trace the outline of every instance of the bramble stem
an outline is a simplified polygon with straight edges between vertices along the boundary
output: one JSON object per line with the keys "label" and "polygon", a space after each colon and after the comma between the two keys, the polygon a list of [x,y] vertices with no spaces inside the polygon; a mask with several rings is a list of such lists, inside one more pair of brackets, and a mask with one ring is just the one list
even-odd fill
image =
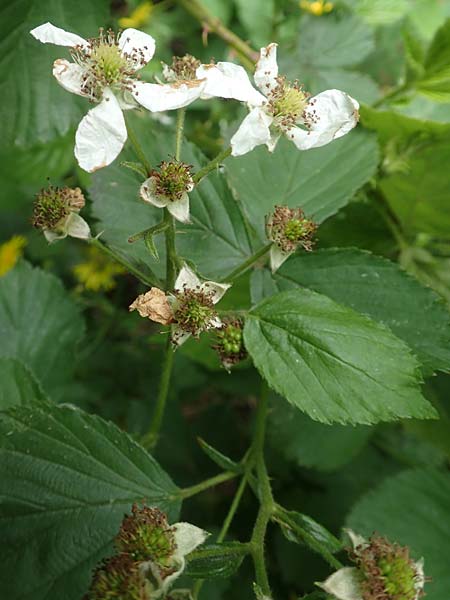
{"label": "bramble stem", "polygon": [[152,167],[150,163],[147,159],[143,151],[141,146],[138,141],[134,131],[130,123],[130,120],[128,116],[125,116],[128,137],[132,145],[136,155],[139,160],[147,172],[147,176],[150,176],[151,170],[152,172]]}
{"label": "bramble stem", "polygon": [[159,286],[160,283],[157,277],[152,272],[151,276],[143,273],[138,269],[131,264],[119,254],[113,250],[104,243],[97,238],[92,238],[94,239],[89,240],[89,243],[99,249],[121,265],[138,279],[142,282],[149,286]]}
{"label": "bramble stem", "polygon": [[252,452],[256,465],[256,470],[258,482],[260,506],[250,542],[256,577],[256,583],[260,586],[262,593],[270,596],[271,592],[265,562],[265,554],[264,554],[266,530],[274,509],[274,500],[264,458],[264,451],[265,429],[268,406],[268,385],[263,381],[260,400],[257,407],[255,429],[252,447]]}
{"label": "bramble stem", "polygon": [[219,281],[230,281],[236,278],[242,274],[250,267],[260,258],[266,254],[270,249],[272,242],[262,247],[226,276]]}
{"label": "bramble stem", "polygon": [[380,98],[372,104],[372,108],[377,108],[384,104],[387,101],[393,100],[399,96],[401,96],[404,92],[408,91],[409,87],[407,84],[403,84],[390,89],[392,90]]}
{"label": "bramble stem", "polygon": [[203,481],[198,484],[185,488],[181,489],[177,497],[183,499],[189,498],[198,494],[210,488],[232,479],[238,476],[236,472],[226,471],[213,477]]}
{"label": "bramble stem", "polygon": [[255,63],[258,59],[258,53],[252,49],[249,45],[238,36],[230,30],[215,16],[198,0],[177,0],[179,4],[202,24],[204,28],[215,33],[225,41],[229,45],[236,50],[242,63],[251,70],[253,70]]}
{"label": "bramble stem", "polygon": [[221,162],[231,155],[231,147],[227,147],[201,169],[193,176],[194,183],[197,184],[210,172],[216,168]]}

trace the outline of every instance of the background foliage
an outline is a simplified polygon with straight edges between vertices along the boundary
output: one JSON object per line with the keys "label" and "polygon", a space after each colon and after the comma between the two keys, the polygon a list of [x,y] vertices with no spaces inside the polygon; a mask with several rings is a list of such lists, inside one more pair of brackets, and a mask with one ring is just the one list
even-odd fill
{"label": "background foliage", "polygon": [[[448,305],[450,301],[450,3],[446,0],[347,0],[334,3],[332,11],[317,17],[293,0],[203,0],[210,11],[255,48],[274,40],[280,43],[281,69],[314,93],[332,87],[343,89],[363,103],[359,129],[334,144],[302,154],[283,141],[272,157],[262,147],[209,176],[191,196],[193,226],[179,237],[179,253],[195,263],[202,275],[216,279],[227,274],[264,242],[264,217],[274,204],[300,205],[320,224],[318,251],[291,258],[275,275],[260,267],[238,279],[220,308],[239,309],[254,304],[244,335],[257,368],[246,363],[230,375],[221,369],[207,337],[186,343],[178,352],[160,443],[153,458],[135,442],[147,431],[157,387],[164,339],[153,325],[128,312],[128,304],[146,287],[85,245],[71,239],[51,246],[29,225],[33,195],[47,180],[88,190],[90,221],[110,246],[148,273],[148,263],[159,276],[164,262],[153,262],[143,242],[128,245],[127,236],[157,222],[158,212],[137,201],[139,176],[119,163],[136,159],[129,147],[112,166],[91,176],[77,168],[73,155],[74,129],[86,108],[84,101],[63,91],[52,78],[50,65],[62,49],[39,45],[27,32],[46,20],[84,36],[94,36],[99,26],[137,26],[156,38],[158,59],[170,62],[172,55],[188,52],[208,62],[210,57],[240,59],[219,36],[209,33],[175,1],[159,1],[137,23],[136,2],[3,0],[0,5],[1,169],[0,272],[0,440],[1,533],[0,590],[8,599],[79,600],[87,587],[93,565],[107,553],[122,516],[134,501],[154,502],[178,519],[184,488],[217,473],[217,465],[227,469],[244,455],[253,426],[253,410],[260,392],[258,369],[273,387],[268,425],[268,465],[276,498],[297,516],[316,542],[335,552],[343,525],[368,534],[375,530],[411,547],[414,557],[425,556],[429,600],[448,600],[450,537],[450,324]],[[329,565],[285,529],[271,525],[266,549],[275,598],[300,598],[329,573]],[[232,102],[196,103],[188,110],[183,159],[196,167],[215,155],[229,139],[242,112]],[[232,480],[183,503],[182,517],[216,534],[238,485]],[[152,164],[173,153],[173,114],[163,124],[147,115],[134,117],[135,130]],[[201,598],[253,598],[251,564],[247,558],[232,576],[240,561],[202,587]],[[247,490],[228,541],[249,539],[258,504]],[[337,366],[307,327],[311,319],[343,359]],[[338,378],[353,390],[351,397],[328,393]],[[204,571],[199,559],[185,578],[187,586]],[[295,336],[297,353],[283,354],[287,336]],[[146,79],[160,70],[156,59],[143,71]],[[276,316],[270,306],[279,291]],[[412,418],[382,424],[392,416]],[[305,385],[309,393],[299,396],[297,387]],[[295,372],[295,381],[286,376],[285,369]],[[419,420],[437,413],[439,420]],[[339,343],[329,330],[340,331]]]}

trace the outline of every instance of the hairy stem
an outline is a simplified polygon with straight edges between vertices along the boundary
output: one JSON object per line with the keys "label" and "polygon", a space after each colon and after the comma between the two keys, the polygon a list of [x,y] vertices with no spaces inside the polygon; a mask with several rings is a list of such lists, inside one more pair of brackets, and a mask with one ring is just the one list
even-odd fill
{"label": "hairy stem", "polygon": [[272,241],[258,250],[241,264],[228,274],[228,275],[221,279],[221,281],[231,281],[241,275],[259,259],[267,253],[272,245]]}
{"label": "hairy stem", "polygon": [[205,7],[200,0],[177,0],[182,7],[202,24],[204,28],[215,33],[225,41],[229,45],[236,50],[241,61],[248,69],[253,69],[255,63],[258,59],[258,53],[254,50],[244,41],[238,36],[227,28],[224,24]]}
{"label": "hairy stem", "polygon": [[227,147],[201,169],[193,176],[194,183],[197,184],[210,172],[216,168],[221,162],[231,155],[231,147]]}
{"label": "hairy stem", "polygon": [[271,592],[265,562],[265,538],[267,527],[273,513],[274,507],[274,500],[264,458],[264,450],[265,430],[268,405],[268,386],[263,382],[261,394],[257,409],[255,429],[252,447],[252,453],[256,466],[256,471],[258,483],[260,506],[250,542],[255,571],[256,582],[261,589],[262,593],[270,596]]}
{"label": "hairy stem", "polygon": [[232,479],[238,476],[236,472],[226,471],[213,477],[203,481],[198,484],[185,488],[181,489],[179,493],[177,494],[177,498],[185,499],[196,495],[210,488]]}
{"label": "hairy stem", "polygon": [[153,273],[149,274],[145,274],[135,267],[119,254],[113,250],[97,238],[90,239],[89,243],[99,249],[121,265],[143,283],[149,286],[159,286],[160,284],[159,280]]}

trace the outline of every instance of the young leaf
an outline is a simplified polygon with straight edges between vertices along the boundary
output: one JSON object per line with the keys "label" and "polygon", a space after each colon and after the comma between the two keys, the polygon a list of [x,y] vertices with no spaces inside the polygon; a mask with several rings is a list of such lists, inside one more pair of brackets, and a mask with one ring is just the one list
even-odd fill
{"label": "young leaf", "polygon": [[298,152],[287,139],[281,139],[274,153],[269,153],[266,148],[260,147],[236,160],[229,161],[226,166],[229,180],[235,194],[247,213],[250,221],[257,229],[262,241],[266,240],[264,229],[265,217],[278,204],[285,204],[291,207],[301,206],[308,216],[319,223],[334,214],[348,202],[356,191],[373,176],[378,163],[378,148],[375,138],[366,132],[358,130],[326,146],[306,152]]}
{"label": "young leaf", "polygon": [[234,461],[217,450],[202,439],[198,437],[198,442],[201,448],[210,459],[220,467],[225,470],[234,471],[239,471],[239,465]]}
{"label": "young leaf", "polygon": [[52,275],[21,261],[16,267],[0,280],[0,337],[1,341],[0,356],[17,358],[33,373],[42,385],[46,392],[50,393],[53,400],[62,394],[62,388],[70,378],[74,365],[74,357],[77,345],[84,332],[84,323],[79,310],[58,279]]}
{"label": "young leaf", "polygon": [[328,552],[332,554],[339,552],[342,548],[341,542],[330,532],[323,526],[310,517],[294,511],[279,510],[276,514],[276,519],[279,523],[283,533],[288,540],[293,542],[306,544],[319,553],[324,549]]}
{"label": "young leaf", "polygon": [[425,72],[423,78],[418,85],[419,90],[437,101],[448,102],[450,99],[450,19],[447,19],[443,25],[439,28],[434,37],[428,50],[425,60]]}
{"label": "young leaf", "polygon": [[450,371],[450,315],[446,306],[439,296],[429,288],[425,287],[395,264],[385,259],[357,249],[325,249],[309,254],[299,254],[292,257],[272,276],[267,270],[254,271],[252,278],[252,300],[257,302],[268,295],[305,286],[355,310],[369,316],[373,319],[388,326],[394,334],[407,343],[424,365],[427,373],[437,370]]}
{"label": "young leaf", "polygon": [[257,368],[272,388],[314,419],[322,422],[357,423],[367,424],[410,417],[433,418],[436,414],[434,409],[422,396],[419,389],[420,377],[418,364],[405,344],[383,326],[317,293],[305,289],[277,294],[256,306],[247,316],[244,331],[245,344]]}
{"label": "young leaf", "polygon": [[435,469],[417,469],[403,472],[384,481],[378,488],[361,498],[353,508],[345,524],[358,533],[367,537],[375,531],[391,540],[410,547],[412,558],[417,560],[423,557],[425,574],[432,581],[425,586],[427,600],[442,600],[447,597],[450,586],[450,571],[448,567],[448,558],[450,551],[450,506],[448,500],[450,496],[450,473]]}
{"label": "young leaf", "polygon": [[5,551],[0,567],[0,587],[6,598],[17,598],[80,600],[89,585],[92,570],[100,559],[111,551],[111,543],[125,514],[134,502],[157,506],[170,514],[171,521],[177,517],[180,503],[177,497],[177,487],[151,456],[127,435],[112,424],[68,406],[56,406],[36,401],[32,407],[22,406],[0,415],[0,478],[2,482],[2,497],[0,534]]}
{"label": "young leaf", "polygon": [[226,542],[228,543],[210,544],[193,552],[188,558],[188,562],[185,573],[195,579],[223,578],[230,577],[239,567],[243,559],[248,552],[247,546],[238,542]]}

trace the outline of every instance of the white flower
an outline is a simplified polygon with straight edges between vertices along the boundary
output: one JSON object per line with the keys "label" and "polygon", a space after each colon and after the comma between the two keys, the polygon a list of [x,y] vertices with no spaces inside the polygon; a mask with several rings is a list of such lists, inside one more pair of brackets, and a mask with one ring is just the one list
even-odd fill
{"label": "white flower", "polygon": [[181,108],[186,106],[198,99],[208,99],[215,97],[234,99],[245,102],[261,103],[265,98],[254,89],[245,70],[241,66],[226,62],[220,62],[216,64],[202,64],[192,56],[187,55],[183,57],[174,57],[171,67],[165,64],[163,73],[167,83],[163,84],[154,84],[139,82],[135,84],[133,94],[140,104],[152,112],[156,112]]}
{"label": "white flower", "polygon": [[181,269],[175,283],[175,296],[169,297],[174,313],[174,323],[172,327],[172,341],[177,347],[185,342],[191,335],[198,336],[201,331],[221,327],[222,323],[212,307],[220,300],[231,285],[207,281],[201,282],[197,275],[185,264]]}
{"label": "white flower", "polygon": [[410,559],[408,548],[393,544],[384,538],[373,536],[368,540],[350,530],[347,530],[358,566],[354,567],[344,567],[335,572],[323,582],[316,584],[338,600],[362,600],[366,596],[365,592],[372,593],[378,593],[382,591],[387,597],[404,597],[413,600],[417,600],[421,597],[425,581],[423,565],[423,558],[415,562]]}
{"label": "white flower", "polygon": [[74,63],[60,58],[54,62],[53,74],[61,86],[68,91],[87,98],[97,104],[80,122],[76,134],[75,155],[80,166],[89,173],[108,165],[118,156],[127,138],[127,130],[122,110],[136,107],[139,100],[136,88],[136,72],[152,58],[155,50],[155,40],[149,35],[131,28],[124,30],[118,38],[110,31],[105,34],[101,31],[98,38],[86,40],[75,34],[67,32],[46,22],[29,32],[39,41],[69,47]]}
{"label": "white flower", "polygon": [[269,151],[273,151],[281,134],[292,140],[298,149],[305,150],[322,146],[348,133],[358,122],[359,103],[344,92],[334,89],[325,91],[311,98],[305,93],[297,83],[291,84],[278,75],[278,67],[276,57],[277,44],[273,43],[261,50],[254,76],[255,83],[264,96],[260,102],[249,101],[250,111],[231,140],[232,156],[243,155],[259,145],[266,144]]}
{"label": "white flower", "polygon": [[173,160],[169,162],[163,161],[159,166],[159,170],[154,170],[151,175],[141,186],[140,191],[140,195],[143,200],[159,208],[166,207],[173,217],[183,223],[190,223],[189,201],[189,197],[188,193],[194,189],[194,183],[191,174],[189,165],[182,162]]}
{"label": "white flower", "polygon": [[85,200],[80,188],[70,188],[66,187],[60,188],[51,186],[40,191],[36,196],[33,208],[33,225],[43,231],[45,237],[49,243],[62,239],[68,236],[86,240],[91,239],[91,234],[89,226],[83,218],[78,213],[85,204]]}

